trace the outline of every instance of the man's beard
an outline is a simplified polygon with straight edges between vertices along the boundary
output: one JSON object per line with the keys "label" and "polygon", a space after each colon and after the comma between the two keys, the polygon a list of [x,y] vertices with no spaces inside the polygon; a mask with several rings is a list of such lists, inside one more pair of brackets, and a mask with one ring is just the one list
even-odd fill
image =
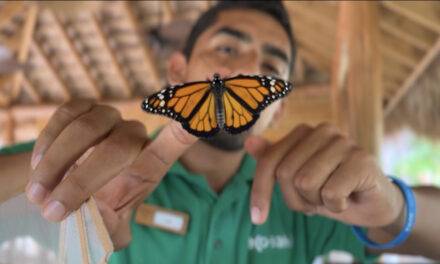
{"label": "man's beard", "polygon": [[244,143],[249,134],[249,130],[241,133],[232,135],[228,133],[223,130],[219,131],[215,136],[208,138],[202,138],[201,140],[214,147],[221,150],[228,151],[235,151],[242,150],[244,147]]}

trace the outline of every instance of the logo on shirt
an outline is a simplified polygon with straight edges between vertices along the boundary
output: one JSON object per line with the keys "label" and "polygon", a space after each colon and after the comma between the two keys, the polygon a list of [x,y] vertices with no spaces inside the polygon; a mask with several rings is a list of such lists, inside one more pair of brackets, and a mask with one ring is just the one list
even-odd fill
{"label": "logo on shirt", "polygon": [[293,244],[293,238],[289,237],[286,235],[272,235],[266,236],[262,235],[258,235],[249,238],[248,243],[248,249],[250,250],[254,250],[260,253],[268,249],[288,249],[292,248]]}

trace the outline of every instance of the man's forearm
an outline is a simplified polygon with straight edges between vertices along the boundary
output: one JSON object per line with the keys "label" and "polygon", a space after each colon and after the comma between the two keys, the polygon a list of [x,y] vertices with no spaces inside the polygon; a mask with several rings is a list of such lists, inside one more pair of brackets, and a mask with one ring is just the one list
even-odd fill
{"label": "man's forearm", "polygon": [[[414,193],[416,198],[417,208],[416,222],[410,236],[405,243],[398,247],[385,251],[388,252],[404,254],[422,255],[429,258],[440,260],[440,209],[440,189],[426,186],[427,187],[417,187],[413,188]],[[370,228],[367,235],[373,240],[379,242],[386,242],[392,239],[402,230],[405,220],[405,210],[402,210],[401,214],[393,224],[382,228]]]}
{"label": "man's forearm", "polygon": [[0,203],[24,191],[27,180],[30,167],[29,165],[30,163],[31,152],[24,153],[11,155],[0,155]]}

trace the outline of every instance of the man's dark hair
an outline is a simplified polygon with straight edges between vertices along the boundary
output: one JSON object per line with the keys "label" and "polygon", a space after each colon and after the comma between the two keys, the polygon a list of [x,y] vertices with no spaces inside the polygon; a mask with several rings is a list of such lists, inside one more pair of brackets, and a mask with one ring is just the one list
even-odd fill
{"label": "man's dark hair", "polygon": [[195,23],[186,41],[183,51],[183,53],[188,60],[192,53],[195,43],[200,35],[215,22],[219,13],[225,10],[234,9],[250,9],[259,11],[269,15],[279,22],[280,24],[286,32],[288,36],[291,47],[291,59],[289,65],[289,76],[294,66],[296,54],[296,47],[293,32],[289,20],[289,16],[281,1],[234,1],[230,0],[228,1],[220,1],[214,6],[201,15]]}

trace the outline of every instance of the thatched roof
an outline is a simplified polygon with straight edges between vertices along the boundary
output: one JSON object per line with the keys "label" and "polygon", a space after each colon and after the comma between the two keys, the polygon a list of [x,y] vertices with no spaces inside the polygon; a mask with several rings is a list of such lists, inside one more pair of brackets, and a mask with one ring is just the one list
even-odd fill
{"label": "thatched roof", "polygon": [[[69,2],[65,1],[57,2],[48,1],[36,2],[2,1],[0,5],[0,50],[7,48],[14,57],[2,61],[0,69],[0,108],[5,110],[26,105],[42,107],[60,103],[73,98],[84,97],[107,101],[137,100],[141,97],[152,92],[166,82],[164,72],[166,59],[172,50],[181,48],[189,29],[198,15],[216,1],[113,1],[105,2],[89,1]],[[409,85],[412,79],[419,79],[420,65],[430,53],[438,54],[438,44],[440,32],[440,2],[433,1],[417,2],[384,1],[379,3],[379,22],[381,37],[380,50],[383,63],[383,105],[388,114],[387,122],[397,116],[404,118],[426,135],[438,135],[438,123],[439,95],[435,73],[426,82],[423,76],[417,84]],[[298,44],[298,58],[294,76],[297,86],[309,87],[318,84],[329,85],[336,44],[338,1],[313,2],[299,1],[284,1],[291,17]],[[321,98],[331,98],[327,95]]]}
{"label": "thatched roof", "polygon": [[419,78],[410,89],[408,93],[397,107],[392,113],[388,119],[388,125],[387,129],[390,131],[394,131],[403,127],[408,126],[417,133],[424,136],[438,140],[440,140],[440,55],[437,55],[434,61],[428,68]]}

